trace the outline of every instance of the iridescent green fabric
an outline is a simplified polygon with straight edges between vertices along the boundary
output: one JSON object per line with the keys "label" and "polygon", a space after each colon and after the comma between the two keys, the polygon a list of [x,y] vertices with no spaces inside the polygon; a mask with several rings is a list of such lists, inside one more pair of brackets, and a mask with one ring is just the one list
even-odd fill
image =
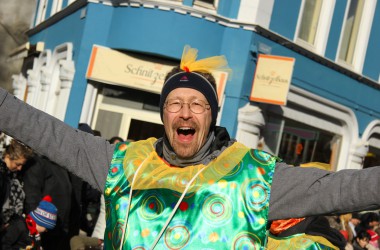
{"label": "iridescent green fabric", "polygon": [[[130,205],[129,217],[125,235],[123,249],[150,249],[178,201],[184,189],[191,179],[198,171],[203,170],[191,185],[179,207],[154,249],[259,249],[266,244],[266,230],[271,184],[277,158],[261,151],[252,150],[239,143],[235,143],[227,149],[207,166],[199,165],[182,168],[167,165],[156,153],[153,146],[156,139],[152,138],[147,140],[135,142],[128,144],[119,144],[116,148],[107,179],[105,194],[107,226],[105,236],[105,249],[119,249],[123,233],[123,225]],[[129,205],[129,194],[133,178],[135,178],[131,203]]]}

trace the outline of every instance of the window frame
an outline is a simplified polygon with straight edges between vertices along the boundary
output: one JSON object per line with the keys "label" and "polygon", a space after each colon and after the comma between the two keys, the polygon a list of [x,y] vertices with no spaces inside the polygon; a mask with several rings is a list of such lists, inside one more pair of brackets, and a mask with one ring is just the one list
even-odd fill
{"label": "window frame", "polygon": [[305,3],[308,0],[303,0],[301,4],[296,30],[294,40],[297,44],[311,51],[321,55],[324,55],[330,30],[336,0],[321,0],[322,3],[318,19],[318,22],[316,30],[315,35],[314,43],[312,44],[299,38],[299,33],[301,28],[303,13],[304,13]]}
{"label": "window frame", "polygon": [[41,23],[46,19],[46,14],[47,10],[48,0],[40,0],[38,4],[38,9],[36,17],[35,26],[36,26]]}
{"label": "window frame", "polygon": [[219,0],[213,0],[213,3],[212,4],[204,2],[205,1],[199,0],[194,0],[193,5],[196,6],[205,8],[213,10],[217,10],[218,4],[219,4]]}
{"label": "window frame", "polygon": [[346,24],[347,24],[347,18],[350,6],[352,0],[349,0],[347,3],[344,18],[338,47],[336,57],[336,62],[341,65],[358,73],[362,72],[367,49],[375,11],[377,0],[364,0],[363,4],[362,13],[358,30],[356,37],[356,43],[352,53],[352,61],[351,63],[341,59],[340,57]]}
{"label": "window frame", "polygon": [[53,0],[52,6],[50,14],[50,16],[54,16],[53,15],[61,10],[62,10],[63,0]]}

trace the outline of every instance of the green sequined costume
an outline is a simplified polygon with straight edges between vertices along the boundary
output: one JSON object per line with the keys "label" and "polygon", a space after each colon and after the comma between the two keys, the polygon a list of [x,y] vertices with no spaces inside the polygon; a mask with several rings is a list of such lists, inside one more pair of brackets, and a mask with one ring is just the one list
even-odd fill
{"label": "green sequined costume", "polygon": [[[207,165],[198,165],[182,168],[170,166],[163,161],[156,153],[153,146],[156,139],[152,138],[147,140],[135,142],[129,144],[121,143],[116,148],[107,179],[105,194],[107,226],[105,236],[105,249],[119,249],[123,235],[123,226],[128,214],[128,222],[125,231],[123,249],[150,249],[154,241],[158,240],[155,249],[261,249],[265,244],[269,201],[271,184],[277,158],[263,152],[250,149],[239,143],[235,143],[222,152],[218,157]],[[195,174],[199,174],[192,183],[170,222],[161,237],[157,238],[189,182]],[[129,194],[133,182],[133,192],[130,200]]]}

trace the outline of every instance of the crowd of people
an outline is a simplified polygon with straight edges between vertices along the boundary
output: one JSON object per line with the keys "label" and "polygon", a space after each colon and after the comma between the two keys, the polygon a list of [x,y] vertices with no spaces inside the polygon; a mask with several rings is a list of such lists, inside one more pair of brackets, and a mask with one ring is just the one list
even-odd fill
{"label": "crowd of people", "polygon": [[[82,250],[88,247],[95,249],[102,249],[105,226],[105,209],[104,198],[99,191],[94,189],[82,180],[46,157],[38,154],[22,143],[0,132],[3,139],[2,144],[0,167],[1,178],[0,183],[1,196],[0,204],[1,208],[0,213],[0,250],[21,249]],[[97,134],[86,124],[79,124],[78,129],[93,134]],[[122,138],[116,136],[108,140],[112,143],[123,142]]]}
{"label": "crowd of people", "polygon": [[[375,167],[359,170],[350,169],[332,172],[316,168],[302,168],[289,165],[277,157],[261,150],[248,148],[230,137],[227,129],[216,125],[218,113],[218,98],[215,80],[212,74],[214,70],[230,70],[225,56],[218,56],[197,60],[197,49],[186,46],[183,52],[180,64],[167,74],[161,93],[159,109],[165,132],[161,138],[150,138],[143,140],[113,144],[99,136],[87,132],[85,127],[74,128],[55,118],[26,104],[0,87],[0,130],[67,170],[72,189],[77,185],[81,187],[71,200],[81,200],[90,196],[88,192],[92,189],[103,194],[106,214],[106,224],[104,232],[103,244],[105,249],[307,249],[345,249],[346,244],[342,233],[333,229],[324,216],[380,209],[380,167]],[[77,210],[72,210],[75,203],[70,205],[68,238],[73,239],[72,245],[86,244],[88,238],[72,237],[71,222],[79,222]],[[366,240],[368,235],[359,231],[356,237],[358,243]],[[57,201],[57,226],[62,212]],[[89,213],[79,202],[79,207],[87,217]],[[42,170],[35,178],[48,174],[48,170]],[[83,187],[83,182],[88,184],[89,189]],[[354,240],[351,246],[356,247]]]}
{"label": "crowd of people", "polygon": [[344,236],[346,243],[345,250],[379,250],[380,236],[380,229],[379,225],[380,221],[379,210],[375,211],[365,211],[358,213],[351,213],[340,215],[332,216],[328,216],[327,218],[331,227],[337,230]]}
{"label": "crowd of people", "polygon": [[[92,188],[85,182],[50,160],[46,157],[36,154],[33,150],[16,140],[7,138],[9,143],[4,142],[1,154],[0,170],[2,174],[1,185],[1,199],[2,209],[0,214],[1,224],[1,249],[24,249],[28,246],[32,246],[36,249],[59,249],[66,250],[103,249],[104,234],[106,225],[105,205],[104,196]],[[303,241],[309,237],[332,249],[359,250],[379,250],[380,234],[380,217],[378,211],[369,211],[360,213],[353,213],[331,216],[315,216],[283,220],[276,220],[271,223],[267,249],[274,249],[283,248],[284,238],[295,234]],[[91,134],[95,134],[88,124],[79,124],[78,129]],[[125,140],[116,136],[108,140],[112,145]],[[287,242],[287,249],[296,249],[298,243]]]}

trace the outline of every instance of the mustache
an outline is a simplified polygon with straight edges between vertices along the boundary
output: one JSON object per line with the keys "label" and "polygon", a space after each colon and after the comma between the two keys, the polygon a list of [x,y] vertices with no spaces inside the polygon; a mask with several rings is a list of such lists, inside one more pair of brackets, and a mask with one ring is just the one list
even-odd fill
{"label": "mustache", "polygon": [[198,127],[197,123],[196,123],[192,121],[176,121],[178,122],[174,122],[172,126],[173,129],[177,129],[181,127],[190,127],[194,129],[197,129]]}

